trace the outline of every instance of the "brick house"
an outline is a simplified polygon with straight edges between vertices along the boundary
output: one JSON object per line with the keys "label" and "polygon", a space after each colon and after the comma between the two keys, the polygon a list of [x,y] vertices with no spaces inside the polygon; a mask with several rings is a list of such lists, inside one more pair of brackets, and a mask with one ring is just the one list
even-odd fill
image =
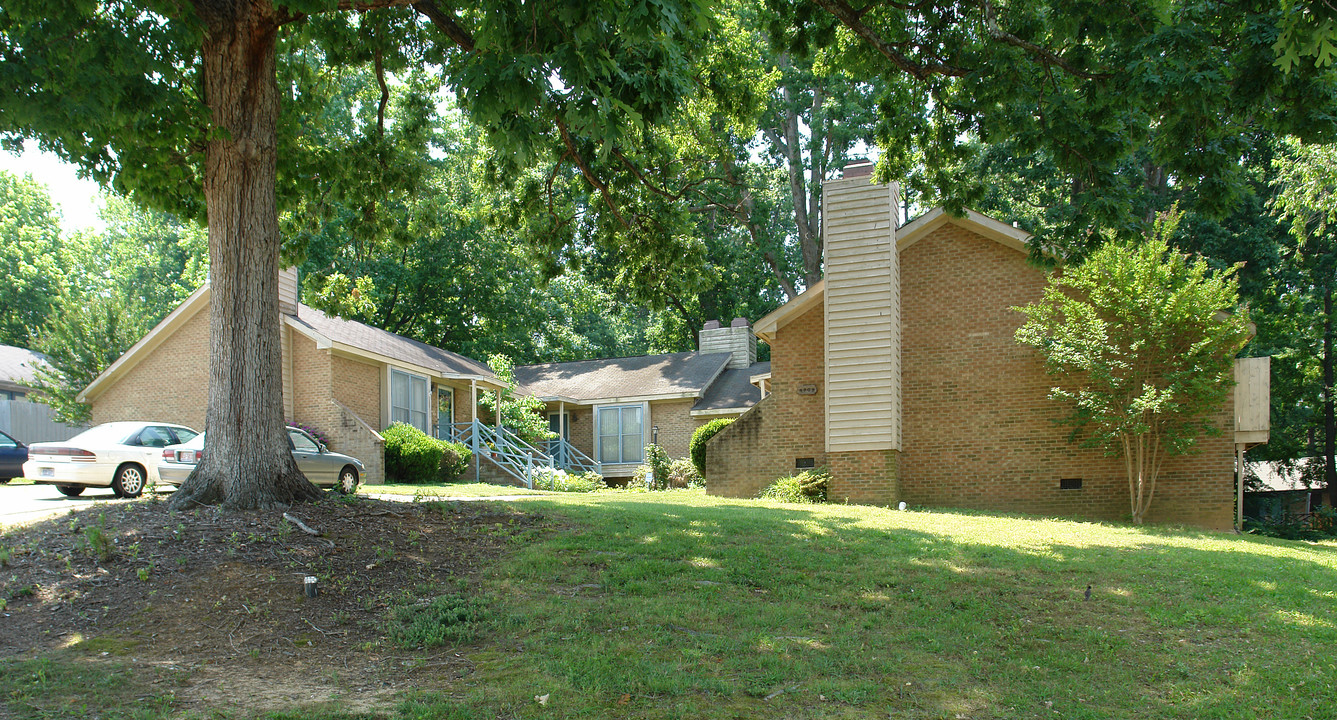
{"label": "brick house", "polygon": [[761,399],[760,385],[769,374],[769,362],[756,362],[756,338],[746,320],[738,317],[728,327],[710,320],[700,332],[700,351],[522,366],[515,367],[516,380],[524,391],[545,401],[550,430],[565,437],[575,449],[598,465],[600,474],[613,479],[630,477],[642,462],[644,445],[655,441],[671,457],[686,457],[691,436],[698,426],[718,417],[737,417]]}
{"label": "brick house", "polygon": [[[486,364],[358,322],[335,318],[299,303],[296,270],[283,270],[279,282],[281,325],[283,402],[286,419],[325,431],[333,449],[361,459],[367,468],[363,483],[384,482],[383,439],[379,433],[395,421],[407,422],[434,436],[447,436],[453,424],[473,421],[479,392],[496,391],[504,387]],[[82,391],[78,399],[91,404],[93,423],[149,418],[203,429],[208,395],[209,330],[209,285],[205,285],[186,299],[161,322]]]}
{"label": "brick house", "polygon": [[[902,501],[913,504],[1120,520],[1129,514],[1128,484],[1121,459],[1068,443],[1067,428],[1056,425],[1064,410],[1046,397],[1051,384],[1036,353],[1012,338],[1025,317],[1011,308],[1040,299],[1048,274],[1027,261],[1028,233],[974,212],[957,219],[937,208],[897,228],[897,186],[870,184],[871,166],[848,168],[844,177],[824,184],[826,278],[755,324],[756,334],[771,345],[771,370],[766,397],[708,443],[706,454],[707,490],[716,496],[751,497],[776,478],[806,467],[829,467],[831,478],[832,499],[888,505]],[[1215,528],[1231,527],[1239,501],[1235,461],[1246,446],[1267,440],[1267,358],[1237,363],[1235,401],[1214,418],[1223,434],[1201,438],[1198,453],[1166,460],[1149,519]]]}

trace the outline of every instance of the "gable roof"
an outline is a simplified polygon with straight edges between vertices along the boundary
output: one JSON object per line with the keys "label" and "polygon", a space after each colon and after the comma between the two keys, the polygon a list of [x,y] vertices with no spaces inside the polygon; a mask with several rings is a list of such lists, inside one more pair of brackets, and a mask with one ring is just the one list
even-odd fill
{"label": "gable roof", "polygon": [[754,364],[747,368],[726,369],[706,390],[702,396],[691,409],[692,413],[710,414],[723,411],[744,411],[761,400],[761,390],[750,381],[753,376],[768,374],[770,370],[770,361],[765,361]]}
{"label": "gable roof", "polygon": [[[897,252],[902,252],[946,224],[956,225],[1019,252],[1028,253],[1031,234],[1013,226],[972,210],[967,210],[965,217],[954,217],[946,212],[938,206],[896,229]],[[768,342],[773,341],[774,333],[824,299],[825,283],[824,279],[755,323],[754,329],[758,337]]]}
{"label": "gable roof", "polygon": [[581,403],[638,400],[699,398],[724,370],[732,356],[727,353],[682,352],[678,353],[519,366],[514,369],[516,380],[525,390],[544,400],[562,400]]}
{"label": "gable roof", "polygon": [[485,380],[492,384],[500,382],[488,365],[471,358],[359,322],[331,316],[300,303],[297,315],[284,315],[284,322],[299,332],[315,340],[319,348],[337,347],[344,351],[375,356],[384,361],[405,363],[430,371],[442,377]]}
{"label": "gable roof", "polygon": [[36,378],[36,370],[38,366],[45,364],[45,357],[41,354],[25,348],[14,346],[0,345],[0,391],[11,391],[26,392],[30,389],[24,384],[33,382]]}
{"label": "gable roof", "polygon": [[[407,364],[446,378],[475,379],[494,387],[502,385],[488,366],[472,359],[358,322],[331,317],[309,306],[299,305],[298,315],[282,315],[282,321],[296,331],[313,339],[319,348],[333,348],[380,362]],[[207,308],[211,292],[210,285],[206,283],[183,301],[158,324],[80,392],[76,399],[82,402],[90,402],[147,356],[196,314]]]}

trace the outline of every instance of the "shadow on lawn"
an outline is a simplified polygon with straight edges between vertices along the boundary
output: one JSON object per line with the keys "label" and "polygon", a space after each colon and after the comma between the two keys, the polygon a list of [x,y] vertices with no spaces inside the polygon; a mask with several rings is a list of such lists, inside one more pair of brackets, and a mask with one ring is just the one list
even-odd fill
{"label": "shadow on lawn", "polygon": [[1028,521],[981,517],[982,535],[925,527],[933,514],[899,514],[875,508],[675,504],[670,498],[610,499],[582,505],[536,500],[520,505],[570,518],[576,531],[558,534],[522,551],[503,571],[528,655],[521,662],[550,686],[582,698],[573,714],[593,712],[619,698],[667,698],[686,715],[785,714],[802,707],[830,717],[876,707],[908,716],[986,717],[1059,712],[1065,717],[1228,717],[1265,699],[1270,717],[1312,717],[1335,700],[1331,677],[1296,686],[1310,665],[1328,673],[1326,655],[1337,637],[1326,610],[1337,575],[1327,553],[1234,537],[1139,533],[1131,528],[1063,523],[1046,538],[1027,537]]}

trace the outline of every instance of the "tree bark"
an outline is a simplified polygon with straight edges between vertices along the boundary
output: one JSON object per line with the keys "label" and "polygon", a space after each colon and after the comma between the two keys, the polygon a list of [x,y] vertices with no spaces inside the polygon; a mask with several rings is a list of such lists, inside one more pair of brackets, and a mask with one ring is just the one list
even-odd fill
{"label": "tree bark", "polygon": [[206,152],[204,187],[208,216],[211,297],[210,314],[211,343],[209,396],[206,417],[207,444],[204,458],[170,501],[175,511],[201,504],[220,504],[227,509],[270,509],[321,496],[320,491],[301,474],[288,447],[283,419],[280,329],[277,284],[280,243],[275,192],[277,120],[279,100],[275,68],[275,45],[279,19],[270,0],[200,1],[196,7],[206,27],[202,56],[203,87],[213,123]]}

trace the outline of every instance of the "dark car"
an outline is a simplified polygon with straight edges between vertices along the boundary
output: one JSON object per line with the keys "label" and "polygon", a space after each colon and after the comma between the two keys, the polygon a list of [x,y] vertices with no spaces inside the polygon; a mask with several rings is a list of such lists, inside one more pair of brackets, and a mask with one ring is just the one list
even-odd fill
{"label": "dark car", "polygon": [[20,478],[24,476],[22,466],[28,457],[28,450],[27,445],[0,430],[0,483],[7,483],[14,478]]}

